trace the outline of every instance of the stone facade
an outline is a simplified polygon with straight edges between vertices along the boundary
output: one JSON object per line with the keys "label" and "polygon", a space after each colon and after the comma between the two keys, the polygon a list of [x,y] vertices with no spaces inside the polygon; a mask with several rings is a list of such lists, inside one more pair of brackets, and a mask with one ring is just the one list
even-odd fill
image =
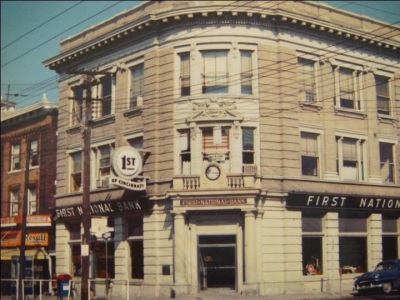
{"label": "stone facade", "polygon": [[[81,202],[81,174],[74,163],[82,148],[80,109],[86,96],[78,92],[81,77],[76,72],[101,72],[92,83],[91,202],[95,207],[105,200],[110,210],[92,214],[92,218],[106,217],[107,221],[97,232],[100,242],[112,249],[112,258],[106,258],[108,270],[104,269],[104,248],[92,251],[92,278],[104,278],[105,271],[114,279],[113,294],[126,297],[194,294],[210,288],[228,288],[242,294],[267,294],[295,293],[299,290],[331,293],[351,289],[354,273],[370,270],[379,260],[400,254],[399,145],[399,99],[400,89],[398,64],[400,35],[390,34],[391,38],[380,38],[400,28],[314,2],[237,2],[234,6],[224,1],[151,1],[142,4],[62,41],[60,54],[43,63],[61,75],[57,172],[57,272],[73,273],[79,278],[79,216],[70,214]],[[114,176],[110,162],[113,153],[123,146],[130,146],[140,151],[143,164],[141,175],[131,180],[146,180],[146,190],[130,191],[107,183],[107,177]],[[103,240],[100,233],[105,230],[113,231],[113,240]],[[358,256],[347,255],[351,249],[366,249]],[[129,210],[129,201],[139,201],[137,210]],[[96,292],[102,294],[103,288],[96,283]],[[359,224],[355,229],[348,225],[353,222]],[[105,100],[112,99],[109,108]]]}

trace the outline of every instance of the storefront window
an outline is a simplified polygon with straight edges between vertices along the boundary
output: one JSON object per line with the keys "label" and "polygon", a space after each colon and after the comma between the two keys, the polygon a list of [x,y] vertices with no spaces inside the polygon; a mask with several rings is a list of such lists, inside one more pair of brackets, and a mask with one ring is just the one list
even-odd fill
{"label": "storefront window", "polygon": [[364,273],[367,269],[367,229],[366,216],[352,215],[339,215],[339,261],[342,274],[351,273]]}
{"label": "storefront window", "polygon": [[94,266],[95,270],[96,278],[115,278],[115,271],[114,264],[115,266],[114,251],[114,243],[113,239],[99,239],[94,243],[93,254]]}
{"label": "storefront window", "polygon": [[302,253],[303,271],[303,275],[319,275],[323,274],[322,262],[323,248],[323,214],[313,214],[303,213],[302,216]]}
{"label": "storefront window", "polygon": [[141,216],[136,218],[130,219],[127,222],[128,240],[130,245],[131,261],[131,279],[144,279],[144,266],[143,243],[143,220]]}
{"label": "storefront window", "polygon": [[399,236],[398,229],[398,219],[394,217],[386,217],[384,216],[382,220],[382,229],[383,233],[382,238],[382,256],[383,260],[394,259],[398,258],[398,240]]}

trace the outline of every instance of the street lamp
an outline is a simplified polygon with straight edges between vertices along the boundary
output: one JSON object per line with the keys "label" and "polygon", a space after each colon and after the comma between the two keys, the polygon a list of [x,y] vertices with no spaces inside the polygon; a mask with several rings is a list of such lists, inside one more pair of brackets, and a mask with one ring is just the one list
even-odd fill
{"label": "street lamp", "polygon": [[102,234],[102,238],[105,240],[105,247],[106,253],[105,257],[106,276],[105,280],[106,294],[106,300],[109,299],[109,295],[110,283],[108,271],[108,240],[112,238],[112,232],[106,232]]}

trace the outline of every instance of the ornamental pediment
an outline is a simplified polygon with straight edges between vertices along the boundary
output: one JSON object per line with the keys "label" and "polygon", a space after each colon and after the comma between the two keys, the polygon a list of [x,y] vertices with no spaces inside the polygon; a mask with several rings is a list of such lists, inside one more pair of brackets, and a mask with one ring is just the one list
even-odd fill
{"label": "ornamental pediment", "polygon": [[187,120],[188,122],[211,121],[225,120],[238,121],[242,120],[243,118],[240,114],[236,112],[236,99],[222,98],[218,97],[209,98],[200,100],[196,100],[191,103],[191,107],[194,112]]}

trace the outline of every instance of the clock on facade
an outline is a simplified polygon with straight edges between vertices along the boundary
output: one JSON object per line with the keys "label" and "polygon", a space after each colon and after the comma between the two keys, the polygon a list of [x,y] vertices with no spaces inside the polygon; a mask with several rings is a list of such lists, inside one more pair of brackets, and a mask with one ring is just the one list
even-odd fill
{"label": "clock on facade", "polygon": [[215,165],[211,165],[207,167],[205,173],[206,177],[210,180],[216,180],[220,177],[221,171],[219,167]]}

